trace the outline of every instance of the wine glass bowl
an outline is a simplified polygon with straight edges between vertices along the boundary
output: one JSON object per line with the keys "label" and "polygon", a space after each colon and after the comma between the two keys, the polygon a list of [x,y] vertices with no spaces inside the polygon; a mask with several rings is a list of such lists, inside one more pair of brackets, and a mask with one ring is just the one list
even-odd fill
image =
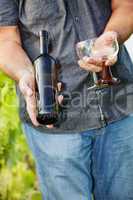
{"label": "wine glass bowl", "polygon": [[93,77],[94,84],[91,88],[97,87],[95,88],[103,87],[107,87],[110,85],[115,85],[120,83],[120,81],[119,79],[114,77],[112,74],[111,70],[110,65],[106,65],[106,62],[114,59],[115,60],[116,60],[119,50],[119,46],[116,38],[114,41],[107,45],[102,44],[102,43],[100,44],[98,39],[96,38],[92,38],[94,39],[90,39],[83,41],[79,42],[76,46],[76,48],[77,54],[80,60],[82,60],[86,57],[92,58],[96,60],[100,59],[101,61],[102,71],[97,73],[94,72],[92,73]]}
{"label": "wine glass bowl", "polygon": [[82,41],[78,43],[77,42],[76,48],[77,54],[80,60],[81,58],[81,60],[85,57],[91,57],[91,51],[93,44],[93,40],[89,39],[91,40],[87,39],[89,40]]}

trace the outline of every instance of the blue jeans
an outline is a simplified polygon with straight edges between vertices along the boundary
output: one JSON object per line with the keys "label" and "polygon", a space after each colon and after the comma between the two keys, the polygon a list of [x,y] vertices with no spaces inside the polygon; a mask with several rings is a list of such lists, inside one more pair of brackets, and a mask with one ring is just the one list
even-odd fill
{"label": "blue jeans", "polygon": [[44,200],[91,200],[93,194],[96,200],[133,200],[133,116],[129,116],[122,120],[111,124],[102,129],[83,132],[75,134],[45,134],[40,132],[26,124],[24,124],[25,131],[30,147],[35,158],[37,171],[40,182],[41,189]]}

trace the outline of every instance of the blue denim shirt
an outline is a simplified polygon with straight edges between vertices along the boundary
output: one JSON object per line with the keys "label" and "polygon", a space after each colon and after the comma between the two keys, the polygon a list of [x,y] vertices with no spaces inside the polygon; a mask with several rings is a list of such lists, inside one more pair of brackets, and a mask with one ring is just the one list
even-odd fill
{"label": "blue denim shirt", "polygon": [[[25,50],[32,61],[39,55],[39,41],[38,32],[43,29],[50,31],[51,43],[52,46],[50,54],[59,60],[61,66],[59,78],[65,85],[64,93],[66,94],[66,106],[62,108],[62,112],[60,115],[59,120],[56,126],[52,131],[43,126],[38,128],[45,132],[79,132],[90,129],[99,128],[105,126],[109,123],[119,120],[133,111],[133,65],[123,44],[120,47],[118,62],[112,68],[112,73],[121,79],[121,83],[117,86],[111,86],[105,89],[102,89],[98,91],[93,90],[91,91],[87,90],[87,88],[91,82],[91,74],[80,68],[77,63],[78,59],[76,55],[75,46],[77,42],[98,36],[102,33],[111,15],[111,0],[70,0],[4,0],[0,0],[0,26],[7,25],[18,25],[20,30],[24,50]],[[18,88],[17,90],[20,98],[20,112],[22,120],[31,123],[25,108],[25,102],[22,95],[20,93]]]}

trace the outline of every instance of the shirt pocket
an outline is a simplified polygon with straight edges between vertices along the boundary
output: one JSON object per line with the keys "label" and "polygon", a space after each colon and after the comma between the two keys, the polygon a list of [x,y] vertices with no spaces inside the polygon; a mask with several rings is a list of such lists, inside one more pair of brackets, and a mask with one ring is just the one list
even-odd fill
{"label": "shirt pocket", "polygon": [[27,21],[35,23],[38,22],[36,23],[42,22],[42,20],[47,23],[49,22],[50,24],[50,21],[54,20],[54,19],[58,12],[58,6],[56,2],[56,0],[31,0],[33,1],[29,0],[25,0],[24,3],[23,7],[25,15],[27,19]]}

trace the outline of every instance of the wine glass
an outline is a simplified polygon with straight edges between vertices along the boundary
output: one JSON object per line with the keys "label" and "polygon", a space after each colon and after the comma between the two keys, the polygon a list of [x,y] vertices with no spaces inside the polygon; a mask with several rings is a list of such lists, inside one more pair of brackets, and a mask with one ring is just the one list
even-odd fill
{"label": "wine glass", "polygon": [[120,80],[112,75],[111,68],[112,67],[108,66],[105,64],[107,60],[111,60],[116,58],[119,51],[119,46],[116,38],[109,46],[105,45],[102,46],[97,43],[98,39],[96,38],[92,38],[94,39],[90,39],[77,43],[76,48],[77,54],[80,60],[84,59],[86,57],[97,59],[95,60],[100,59],[102,64],[102,71],[97,73],[95,72],[92,73],[94,84],[93,86],[89,87],[89,89],[96,88],[100,88],[107,87],[110,85],[115,85],[120,83]]}

